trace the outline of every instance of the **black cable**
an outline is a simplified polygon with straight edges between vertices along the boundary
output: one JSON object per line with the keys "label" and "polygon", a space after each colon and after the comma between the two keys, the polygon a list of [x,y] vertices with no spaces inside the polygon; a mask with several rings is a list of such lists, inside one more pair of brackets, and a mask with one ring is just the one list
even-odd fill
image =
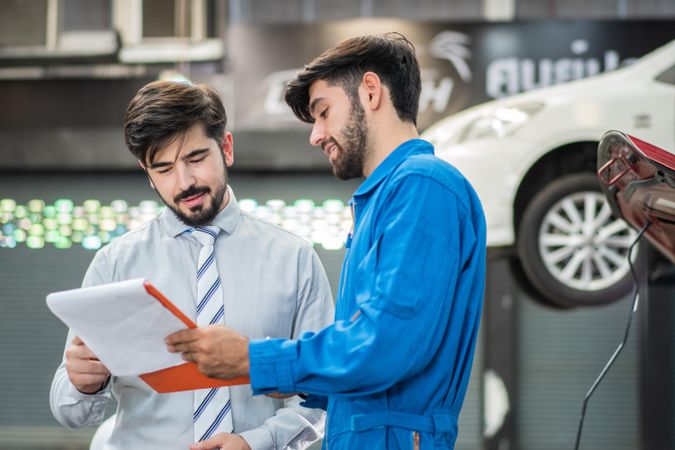
{"label": "black cable", "polygon": [[631,245],[630,245],[627,257],[630,270],[634,282],[633,293],[633,304],[628,319],[623,339],[614,352],[590,388],[585,397],[582,408],[577,434],[574,450],[578,450],[580,442],[587,405],[591,396],[594,392],[599,384],[603,379],[623,349],[627,341],[633,317],[639,305],[639,282],[632,263],[632,253],[634,247],[651,224],[648,220],[640,231]]}

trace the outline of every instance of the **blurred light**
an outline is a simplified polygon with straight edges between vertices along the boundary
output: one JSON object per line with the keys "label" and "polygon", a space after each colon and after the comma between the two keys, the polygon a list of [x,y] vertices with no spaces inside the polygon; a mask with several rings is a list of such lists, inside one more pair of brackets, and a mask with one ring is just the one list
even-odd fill
{"label": "blurred light", "polygon": [[28,248],[35,249],[39,249],[44,247],[45,242],[43,238],[39,236],[29,236],[26,240],[26,244]]}
{"label": "blurred light", "polygon": [[[155,217],[165,207],[156,201],[150,200],[142,201],[136,206],[129,206],[125,200],[115,200],[109,205],[102,205],[99,200],[89,199],[76,206],[71,199],[60,199],[50,205],[39,199],[30,200],[26,205],[19,205],[13,199],[0,199],[0,247],[7,248],[23,243],[32,248],[42,248],[46,243],[51,243],[57,248],[69,248],[74,244],[79,244],[88,249],[97,249],[119,236],[138,227],[146,221]],[[254,199],[242,199],[239,203],[241,210],[259,219],[278,225],[315,245],[319,245],[328,250],[342,249],[346,235],[352,226],[351,209],[338,199],[328,199],[319,207],[312,199],[302,198],[288,204],[282,199],[271,199],[261,204]]]}
{"label": "blurred light", "polygon": [[66,237],[61,236],[58,240],[57,239],[54,243],[55,248],[64,249],[71,248],[72,244],[71,240]]}
{"label": "blurred light", "polygon": [[16,207],[16,201],[12,199],[1,199],[0,202],[0,211],[5,212],[14,212],[14,211]]}
{"label": "blurred light", "polygon": [[242,200],[238,202],[241,210],[244,212],[248,213],[252,213],[257,209],[258,205],[257,201],[252,199],[242,199]]}
{"label": "blurred light", "polygon": [[58,224],[56,220],[51,218],[45,218],[42,222],[42,223],[47,230],[55,230],[58,226]]}
{"label": "blurred light", "polygon": [[117,213],[122,213],[127,211],[128,205],[126,201],[122,200],[115,200],[111,202],[111,208]]}
{"label": "blurred light", "polygon": [[72,229],[78,231],[83,231],[87,228],[88,224],[87,220],[80,218],[79,218],[72,221]]}
{"label": "blurred light", "polygon": [[15,229],[12,235],[16,241],[16,242],[21,243],[25,242],[27,235],[25,231],[21,229]]}
{"label": "blurred light", "polygon": [[82,241],[82,246],[86,249],[94,250],[98,249],[102,246],[101,239],[97,236],[86,236]]}
{"label": "blurred light", "polygon": [[68,225],[72,223],[73,219],[71,215],[67,213],[59,213],[56,218],[57,222],[62,225]]}
{"label": "blurred light", "polygon": [[17,205],[14,212],[14,216],[17,218],[22,218],[26,217],[27,213],[27,211],[25,207],[21,205]]}
{"label": "blurred light", "polygon": [[54,204],[55,207],[57,211],[63,213],[67,213],[72,212],[74,206],[72,200],[66,199],[58,199]]}
{"label": "blurred light", "polygon": [[105,219],[100,222],[100,229],[109,232],[111,232],[115,230],[117,226],[117,222],[115,220],[111,219]]}
{"label": "blurred light", "polygon": [[44,235],[45,231],[43,225],[38,223],[39,224],[34,224],[30,227],[29,232],[30,235],[36,236],[40,236]]}
{"label": "blurred light", "polygon": [[55,230],[50,230],[46,232],[44,237],[45,241],[46,242],[53,243],[57,241],[61,238],[61,235]]}
{"label": "blurred light", "polygon": [[99,210],[100,206],[101,206],[99,201],[98,200],[94,200],[88,199],[90,200],[85,200],[82,205],[85,211],[86,212],[90,214],[95,213]]}
{"label": "blurred light", "polygon": [[42,212],[42,211],[45,206],[45,205],[44,201],[36,199],[35,199],[28,201],[28,209],[30,212],[37,213]]}
{"label": "blurred light", "polygon": [[280,210],[285,206],[285,202],[283,200],[277,199],[271,199],[266,202],[266,204],[272,211],[276,211]]}
{"label": "blurred light", "polygon": [[56,213],[56,209],[54,206],[50,205],[44,207],[43,213],[44,217],[51,218],[55,217]]}

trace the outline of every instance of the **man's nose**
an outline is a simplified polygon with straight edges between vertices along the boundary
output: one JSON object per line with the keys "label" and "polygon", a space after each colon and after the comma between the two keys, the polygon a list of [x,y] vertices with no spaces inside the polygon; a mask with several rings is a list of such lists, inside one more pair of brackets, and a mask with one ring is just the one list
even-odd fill
{"label": "man's nose", "polygon": [[183,166],[181,165],[176,168],[177,183],[179,188],[184,191],[194,185],[195,180],[194,176],[192,172],[188,166]]}
{"label": "man's nose", "polygon": [[325,137],[325,129],[323,125],[315,122],[313,126],[309,141],[311,146],[320,146],[323,141],[324,141]]}

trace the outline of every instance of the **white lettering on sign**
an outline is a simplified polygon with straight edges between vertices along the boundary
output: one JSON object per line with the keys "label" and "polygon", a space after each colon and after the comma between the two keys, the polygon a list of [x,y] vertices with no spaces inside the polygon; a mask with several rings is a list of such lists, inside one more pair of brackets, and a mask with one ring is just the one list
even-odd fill
{"label": "white lettering on sign", "polygon": [[454,82],[451,77],[444,77],[437,81],[434,78],[422,79],[419,103],[419,112],[421,113],[432,107],[434,112],[441,113],[445,111],[452,93]]}
{"label": "white lettering on sign", "polygon": [[[530,90],[599,74],[602,71],[610,71],[619,67],[621,63],[619,53],[614,50],[605,51],[601,60],[597,58],[584,58],[580,56],[588,51],[589,45],[586,40],[580,39],[571,42],[572,57],[556,59],[544,58],[537,60],[530,58],[519,59],[514,57],[496,59],[488,64],[486,72],[486,94],[492,98],[499,98]],[[625,60],[622,64],[629,64],[633,60]]]}

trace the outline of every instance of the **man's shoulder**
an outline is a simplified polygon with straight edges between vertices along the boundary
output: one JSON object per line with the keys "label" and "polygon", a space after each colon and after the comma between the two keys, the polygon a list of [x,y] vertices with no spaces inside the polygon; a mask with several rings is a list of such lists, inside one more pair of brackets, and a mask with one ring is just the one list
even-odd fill
{"label": "man's shoulder", "polygon": [[282,227],[267,221],[253,216],[248,213],[241,212],[242,224],[259,239],[263,239],[273,241],[275,245],[279,245],[289,249],[311,249],[311,244],[306,240]]}
{"label": "man's shoulder", "polygon": [[460,171],[451,164],[443,160],[432,154],[417,154],[408,158],[397,167],[393,175],[393,180],[400,181],[401,178],[412,177],[417,177],[422,182],[436,182],[453,190],[457,187],[465,187],[466,179]]}
{"label": "man's shoulder", "polygon": [[137,227],[116,238],[99,251],[111,255],[126,252],[135,247],[143,245],[148,245],[152,240],[157,238],[160,234],[160,218],[159,216],[144,222]]}

